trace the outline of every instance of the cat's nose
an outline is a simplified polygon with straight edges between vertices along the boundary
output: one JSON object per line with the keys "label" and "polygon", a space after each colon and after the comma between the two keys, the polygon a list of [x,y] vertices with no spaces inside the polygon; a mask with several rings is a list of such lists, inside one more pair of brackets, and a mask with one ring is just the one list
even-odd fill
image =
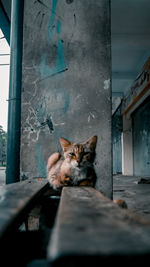
{"label": "cat's nose", "polygon": [[80,166],[80,160],[77,160],[78,166]]}

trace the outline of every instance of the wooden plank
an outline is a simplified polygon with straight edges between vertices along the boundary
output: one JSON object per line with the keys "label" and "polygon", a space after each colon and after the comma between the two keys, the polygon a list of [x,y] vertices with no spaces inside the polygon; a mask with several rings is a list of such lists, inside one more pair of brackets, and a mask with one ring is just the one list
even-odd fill
{"label": "wooden plank", "polygon": [[[56,221],[48,248],[48,257],[50,262],[55,266],[78,266],[78,264],[83,263],[89,266],[93,265],[97,260],[101,259],[101,263],[104,261],[111,263],[112,259],[115,260],[115,264],[120,264],[124,265],[127,259],[133,259],[133,263],[135,263],[135,259],[142,262],[143,258],[147,256],[149,259],[150,251],[150,222],[145,220],[126,210],[120,208],[110,200],[105,197],[99,192],[93,188],[83,187],[66,187],[63,188],[61,200]],[[122,261],[119,263],[119,258]],[[124,258],[123,263],[122,258]]]}
{"label": "wooden plank", "polygon": [[43,192],[48,187],[48,183],[46,179],[41,180],[39,179],[31,179],[33,180],[28,180],[21,182],[16,183],[2,186],[0,186],[0,238],[5,234],[22,215],[23,213],[39,194]]}

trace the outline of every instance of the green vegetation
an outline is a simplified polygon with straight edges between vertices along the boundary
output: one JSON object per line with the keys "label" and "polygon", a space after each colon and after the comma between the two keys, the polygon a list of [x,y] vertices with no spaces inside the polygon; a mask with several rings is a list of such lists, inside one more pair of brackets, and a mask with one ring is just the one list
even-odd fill
{"label": "green vegetation", "polygon": [[6,154],[7,138],[7,133],[4,131],[2,126],[0,124],[0,166],[6,166]]}

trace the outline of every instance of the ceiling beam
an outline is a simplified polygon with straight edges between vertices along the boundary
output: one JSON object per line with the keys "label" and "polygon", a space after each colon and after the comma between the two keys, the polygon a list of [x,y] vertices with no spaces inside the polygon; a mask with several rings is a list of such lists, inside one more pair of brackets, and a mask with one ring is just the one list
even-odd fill
{"label": "ceiling beam", "polygon": [[11,19],[11,4],[12,0],[0,0],[0,2],[1,2],[5,12],[5,14],[7,17],[10,23]]}
{"label": "ceiling beam", "polygon": [[117,71],[113,71],[112,74],[112,79],[125,80],[134,80],[136,78],[137,74],[136,72],[125,72]]}
{"label": "ceiling beam", "polygon": [[1,1],[0,3],[0,28],[1,28],[4,35],[8,43],[9,45],[10,43],[10,23],[5,13],[2,4],[1,6]]}

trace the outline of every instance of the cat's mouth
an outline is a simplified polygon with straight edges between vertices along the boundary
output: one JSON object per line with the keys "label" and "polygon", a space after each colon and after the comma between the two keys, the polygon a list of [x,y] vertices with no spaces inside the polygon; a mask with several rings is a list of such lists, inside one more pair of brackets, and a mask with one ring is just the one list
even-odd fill
{"label": "cat's mouth", "polygon": [[74,167],[77,169],[82,169],[83,167],[83,165],[82,164],[78,164]]}
{"label": "cat's mouth", "polygon": [[76,169],[81,169],[81,168],[80,164],[79,166],[75,166]]}
{"label": "cat's mouth", "polygon": [[74,162],[72,166],[77,169],[78,169],[78,170],[83,168],[84,166],[82,162]]}

